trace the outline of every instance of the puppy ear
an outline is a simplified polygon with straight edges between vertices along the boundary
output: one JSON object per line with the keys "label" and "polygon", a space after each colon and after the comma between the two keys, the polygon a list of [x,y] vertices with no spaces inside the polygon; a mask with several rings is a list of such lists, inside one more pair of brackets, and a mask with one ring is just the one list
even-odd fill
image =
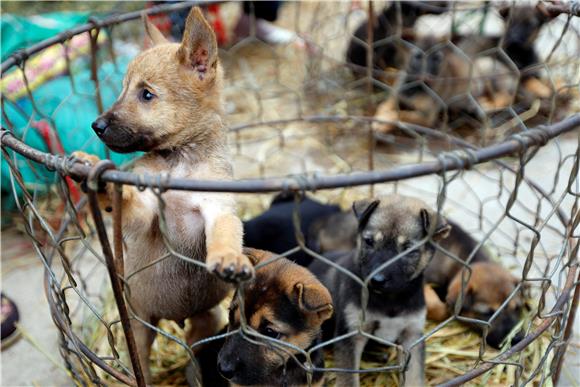
{"label": "puppy ear", "polygon": [[362,200],[353,202],[352,208],[355,215],[358,220],[359,225],[358,227],[359,231],[365,228],[369,221],[371,216],[380,203],[380,200],[375,200],[366,199]]}
{"label": "puppy ear", "polygon": [[[448,224],[445,218],[441,215],[437,216],[433,211],[426,209],[421,209],[420,212],[421,219],[424,231],[428,236],[431,231],[432,233],[432,239],[435,241],[439,241],[447,238],[451,230],[451,225]],[[434,218],[438,218],[436,226],[431,226]],[[431,230],[431,227],[434,227],[434,230]]]}
{"label": "puppy ear", "polygon": [[204,17],[199,7],[193,7],[187,18],[182,41],[177,53],[178,60],[183,65],[192,68],[198,75],[200,80],[205,79],[210,73],[214,72],[217,65],[218,49],[215,33]]}
{"label": "puppy ear", "polygon": [[511,7],[506,5],[499,8],[498,11],[500,15],[503,19],[507,20],[510,14]]}
{"label": "puppy ear", "polygon": [[243,247],[243,254],[248,257],[250,261],[254,266],[263,261],[272,257],[272,255],[267,252],[247,247]]}
{"label": "puppy ear", "polygon": [[299,309],[306,314],[314,314],[319,319],[321,323],[331,317],[333,313],[332,299],[328,289],[321,284],[306,284],[299,282],[294,285],[294,295]]}
{"label": "puppy ear", "polygon": [[149,19],[147,15],[143,12],[142,18],[144,25],[146,39],[145,42],[145,48],[155,46],[159,44],[168,43],[168,41],[159,30]]}
{"label": "puppy ear", "polygon": [[555,18],[561,13],[557,12],[552,12],[546,8],[546,7],[542,2],[538,2],[535,7],[536,14],[538,19],[541,23],[545,23],[550,21]]}

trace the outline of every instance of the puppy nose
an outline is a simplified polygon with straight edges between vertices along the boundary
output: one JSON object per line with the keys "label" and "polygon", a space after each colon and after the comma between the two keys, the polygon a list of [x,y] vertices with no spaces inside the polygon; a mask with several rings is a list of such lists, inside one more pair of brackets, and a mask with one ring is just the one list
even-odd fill
{"label": "puppy nose", "polygon": [[218,365],[219,371],[224,378],[228,379],[232,379],[235,375],[237,362],[233,362],[226,361],[222,362],[219,362]]}
{"label": "puppy nose", "polygon": [[380,273],[377,274],[371,278],[371,284],[375,286],[381,286],[385,284],[386,279],[384,275]]}
{"label": "puppy nose", "polygon": [[94,121],[91,126],[95,133],[99,136],[103,135],[107,128],[108,128],[109,124],[108,120],[102,117],[98,117],[97,120]]}

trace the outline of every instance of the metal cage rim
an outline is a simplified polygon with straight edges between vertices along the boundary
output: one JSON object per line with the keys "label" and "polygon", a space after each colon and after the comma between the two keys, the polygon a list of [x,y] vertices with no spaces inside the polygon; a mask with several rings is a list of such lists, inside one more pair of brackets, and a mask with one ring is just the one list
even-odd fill
{"label": "metal cage rim", "polygon": [[[283,178],[237,179],[228,181],[212,180],[200,180],[177,178],[158,179],[157,176],[141,175],[129,172],[114,170],[104,171],[101,181],[168,190],[177,190],[243,193],[263,193],[283,191],[312,191],[390,182],[456,170],[465,170],[477,165],[496,160],[534,146],[541,146],[546,142],[564,133],[573,131],[580,127],[580,112],[552,125],[539,127],[523,132],[502,142],[482,148],[471,149],[471,158],[451,157],[452,152],[441,152],[438,160],[402,165],[387,169],[336,175],[288,177]],[[27,158],[80,181],[88,176],[91,167],[79,162],[66,166],[67,157],[50,154],[31,147],[16,138],[9,130],[2,128],[0,135],[2,145],[7,147]],[[295,120],[314,121],[334,121],[350,119],[372,122],[374,120],[367,117],[339,116],[300,117]],[[417,127],[424,135],[436,136],[437,131],[427,128]],[[269,125],[268,121],[255,125]]]}

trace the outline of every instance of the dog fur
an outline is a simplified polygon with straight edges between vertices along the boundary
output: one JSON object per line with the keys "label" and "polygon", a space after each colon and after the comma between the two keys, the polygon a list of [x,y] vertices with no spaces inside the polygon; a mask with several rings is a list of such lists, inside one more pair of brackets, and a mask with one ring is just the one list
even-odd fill
{"label": "dog fur", "polygon": [[[396,35],[405,36],[407,40],[412,39],[414,25],[419,17],[426,14],[438,14],[447,11],[447,2],[403,1],[396,1],[384,8],[373,23],[373,44]],[[373,49],[373,69],[381,72],[390,68],[403,69],[407,59],[406,49],[400,44],[391,41],[376,45]],[[361,76],[366,75],[367,55],[367,38],[368,20],[366,20],[354,31],[354,37],[349,44],[346,55],[346,62],[352,65],[354,74]]]}
{"label": "dog fur", "polygon": [[497,60],[510,69],[514,68],[521,72],[520,85],[518,92],[518,99],[543,98],[550,98],[552,90],[546,83],[541,81],[540,69],[536,67],[540,62],[535,46],[536,41],[542,27],[559,15],[557,13],[548,11],[541,2],[534,6],[529,5],[505,6],[498,10],[505,23],[505,30],[503,37],[495,36],[462,35],[455,36],[453,40],[462,51],[469,57],[474,57],[487,51],[494,52],[493,48],[500,47],[506,55],[497,55]]}
{"label": "dog fur", "polygon": [[[492,261],[485,248],[478,246],[478,242],[457,224],[450,222],[452,227],[449,236],[440,245],[444,251],[438,250],[425,272],[427,306],[429,318],[436,321],[441,321],[450,316],[461,293],[462,277],[464,273],[464,265],[446,254],[451,254],[464,262],[469,258],[471,273],[463,294],[463,301],[459,315],[465,317],[488,321],[515,289],[518,284],[519,280],[498,263]],[[510,301],[502,311],[493,321],[486,337],[487,343],[497,349],[506,336],[518,324],[523,306],[523,295],[520,291]],[[517,334],[512,341],[512,345],[521,340],[522,334]]]}
{"label": "dog fur", "polygon": [[[506,23],[506,31],[502,46],[507,55],[519,70],[524,70],[539,63],[539,58],[534,46],[536,40],[542,27],[558,15],[549,12],[540,2],[535,6],[526,5],[511,7],[504,7],[499,10],[500,14]],[[522,79],[529,77],[537,77],[537,73],[533,71],[522,74]]]}
{"label": "dog fur", "polygon": [[[412,386],[424,385],[424,343],[414,344],[422,335],[426,316],[425,302],[423,292],[423,271],[428,264],[435,250],[432,242],[445,238],[449,231],[449,226],[420,200],[397,195],[393,195],[379,199],[359,201],[353,204],[353,209],[358,221],[357,248],[345,254],[332,254],[327,257],[362,280],[372,276],[368,283],[369,297],[364,320],[361,324],[362,309],[360,284],[322,261],[316,261],[309,267],[329,289],[335,302],[336,317],[323,328],[326,336],[337,337],[361,329],[384,340],[401,344],[410,354],[408,369],[404,374],[405,384]],[[342,340],[334,345],[335,367],[359,370],[363,350],[368,341],[365,336],[357,335]],[[337,373],[336,386],[358,386],[360,377],[356,374]],[[401,258],[394,261],[381,271],[382,266],[400,254]]]}
{"label": "dog fur", "polygon": [[[471,276],[467,284],[460,315],[466,317],[487,321],[511,294],[520,281],[501,265],[493,261],[483,246],[478,248],[478,244],[460,225],[448,220],[451,227],[448,237],[437,243],[443,250],[437,249],[432,260],[425,270],[425,294],[428,319],[435,321],[442,321],[451,316],[461,291],[462,276],[464,265],[448,256],[447,253],[452,254],[464,261],[473,255],[470,260]],[[340,251],[348,251],[356,246],[356,218],[350,213],[342,212],[317,219],[309,231],[309,245],[317,252],[321,254]],[[493,321],[486,337],[487,344],[497,348],[519,321],[524,302],[523,292],[519,292]],[[522,336],[519,332],[513,338],[512,345],[521,340]]]}
{"label": "dog fur", "polygon": [[[134,163],[133,173],[155,175],[166,173],[176,178],[231,180],[232,175],[221,103],[222,74],[215,35],[197,6],[189,13],[182,43],[169,43],[157,29],[145,19],[145,29],[152,46],[141,53],[129,64],[120,96],[113,106],[93,123],[93,127],[102,141],[115,152],[147,152]],[[204,321],[208,310],[217,305],[232,288],[223,279],[234,281],[250,278],[254,272],[251,263],[242,252],[242,225],[236,214],[236,204],[232,194],[176,191],[162,193],[164,205],[160,206],[157,198],[151,190],[140,191],[134,186],[124,186],[122,194],[123,232],[125,240],[125,271],[130,306],[138,317],[154,325],[162,318],[180,321],[198,316]],[[155,332],[134,319],[132,325],[146,382],[151,383],[148,360]],[[110,184],[100,196],[101,206],[110,207],[113,188]],[[205,263],[209,270],[179,258],[176,254]],[[95,157],[77,152],[78,156],[92,163],[97,161]],[[160,225],[164,225],[165,233],[161,234]],[[168,258],[153,263],[162,256]]]}
{"label": "dog fur", "polygon": [[[382,120],[395,122],[400,121],[432,128],[437,128],[437,122],[444,122],[457,124],[459,120],[474,127],[479,127],[484,118],[481,111],[467,95],[480,96],[483,92],[483,85],[479,82],[473,82],[469,80],[477,75],[471,75],[471,64],[443,39],[427,36],[416,39],[414,47],[410,50],[409,59],[405,68],[406,76],[396,94],[391,96],[377,107],[375,118]],[[394,123],[375,122],[372,127],[379,132],[388,133],[397,127]]]}
{"label": "dog fur", "polygon": [[[491,316],[513,291],[519,280],[502,266],[493,261],[484,247],[478,247],[478,243],[458,224],[448,220],[451,227],[448,237],[437,242],[441,249],[437,249],[431,262],[425,271],[426,286],[424,290],[427,303],[427,317],[435,321],[442,321],[449,317],[454,309],[456,301],[461,290],[461,280],[463,264],[449,257],[443,250],[458,257],[464,261],[473,254],[470,263],[472,273],[466,291],[461,312],[462,316],[488,321]],[[331,212],[325,215],[321,212],[307,213],[313,208],[326,206],[311,199],[306,199],[318,205],[299,206],[300,219],[310,219],[310,223],[302,225],[302,231],[306,236],[307,246],[319,254],[330,254],[336,257],[336,252],[348,252],[356,248],[358,222],[356,216],[350,211]],[[505,337],[518,323],[523,304],[523,293],[518,293],[506,307],[493,321],[487,336],[487,343],[497,348]],[[291,223],[292,211],[276,213],[278,217],[286,216],[286,222]],[[511,342],[516,343],[522,338],[521,334],[517,334]],[[273,240],[268,243],[279,243]],[[278,221],[283,222],[281,217]]]}
{"label": "dog fur", "polygon": [[[377,106],[375,117],[380,120],[396,122],[400,121],[432,128],[446,116],[448,121],[453,127],[466,126],[477,129],[481,127],[486,120],[482,108],[489,110],[502,109],[514,103],[514,91],[518,102],[525,102],[524,107],[537,98],[549,99],[554,93],[550,86],[541,81],[539,69],[534,67],[540,62],[534,45],[541,28],[557,15],[549,12],[540,3],[536,6],[501,7],[499,11],[506,23],[504,37],[469,35],[456,35],[451,38],[457,49],[445,44],[447,40],[430,37],[419,37],[414,40],[415,47],[410,52],[404,68],[407,74],[396,98],[392,96]],[[498,80],[485,80],[488,75],[494,75],[495,70],[489,73],[476,64],[485,52],[494,52],[499,46],[506,55],[497,55],[497,60],[510,69],[516,68],[521,74],[520,80],[504,77]],[[375,122],[373,128],[386,134],[397,127],[394,123]],[[439,97],[435,99],[419,81],[420,81]],[[471,98],[467,98],[467,93],[479,100],[477,104]]]}
{"label": "dog fur", "polygon": [[[304,196],[296,203],[293,195],[278,194],[272,201],[269,209],[256,217],[244,222],[244,246],[270,251],[279,254],[285,253],[298,245],[293,218],[294,210],[300,214],[300,230],[309,230],[315,220],[326,217],[332,214],[342,213],[340,207],[335,205],[326,205]],[[314,257],[301,250],[286,257],[302,266],[308,266]],[[317,250],[317,246],[311,246],[307,239],[306,244],[309,248]]]}
{"label": "dog fur", "polygon": [[[321,338],[321,325],[333,314],[333,305],[330,293],[314,275],[305,268],[295,264],[284,258],[278,259],[259,268],[256,272],[256,278],[244,284],[243,291],[244,312],[249,326],[260,334],[291,344],[306,351],[319,343]],[[218,368],[223,376],[228,378],[233,385],[292,386],[308,385],[307,372],[300,366],[307,361],[303,355],[288,347],[278,348],[264,340],[250,336],[251,341],[238,333],[227,337],[218,357]],[[240,301],[235,295],[230,310],[229,331],[240,328]],[[260,250],[244,249],[256,265],[276,258],[275,254]],[[310,354],[313,365],[318,368],[324,368],[323,354],[321,349]],[[323,373],[314,371],[311,381],[312,385],[321,385],[323,381]],[[259,341],[261,345],[252,341]]]}

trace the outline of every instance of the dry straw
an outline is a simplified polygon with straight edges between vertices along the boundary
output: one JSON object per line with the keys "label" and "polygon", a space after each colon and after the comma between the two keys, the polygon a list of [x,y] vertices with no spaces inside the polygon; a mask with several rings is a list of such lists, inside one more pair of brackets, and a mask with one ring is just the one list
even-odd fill
{"label": "dry straw", "polygon": [[[426,344],[426,378],[428,385],[437,385],[457,375],[461,375],[476,365],[482,343],[481,335],[459,322],[452,321],[427,339]],[[151,367],[154,384],[169,386],[186,384],[185,371],[190,359],[186,350],[176,342],[158,334],[151,353]],[[542,359],[550,343],[550,335],[546,333],[526,347],[522,353],[514,356],[513,360],[520,360],[523,367],[521,377],[525,380],[529,378],[535,370],[542,367]],[[466,386],[480,386],[484,385],[497,386],[513,385],[516,377],[516,367],[500,364],[482,376],[470,381]],[[362,370],[397,364],[397,352],[392,348],[387,348],[371,345],[366,349],[361,365]],[[111,351],[103,325],[94,319],[84,324],[88,334],[85,341],[98,354],[104,357],[111,356]],[[361,375],[361,386],[366,387],[399,385],[397,373],[365,373]],[[112,328],[121,360],[127,365],[128,355],[125,348],[122,331],[119,324],[115,324]],[[185,329],[174,322],[162,320],[158,328],[183,340]],[[112,297],[108,297],[104,305],[104,317],[106,321],[117,321],[116,310]],[[488,346],[483,359],[489,360],[502,353]],[[325,352],[325,368],[333,367],[332,350]],[[99,372],[106,384],[117,383],[108,373]],[[430,332],[438,325],[434,322],[428,322],[425,328],[425,333]],[[326,375],[327,385],[334,385],[334,375],[330,373]],[[542,376],[541,372],[533,378],[533,385],[538,384]],[[550,387],[551,380],[545,380],[545,386]],[[532,305],[534,301],[528,298],[527,303]],[[549,364],[550,357],[543,364]]]}

